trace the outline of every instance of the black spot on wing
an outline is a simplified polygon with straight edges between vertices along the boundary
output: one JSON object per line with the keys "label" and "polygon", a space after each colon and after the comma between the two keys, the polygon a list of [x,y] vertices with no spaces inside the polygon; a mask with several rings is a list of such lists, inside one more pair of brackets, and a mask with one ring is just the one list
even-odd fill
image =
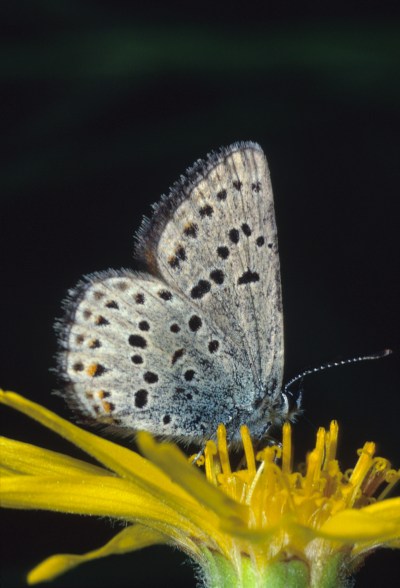
{"label": "black spot on wing", "polygon": [[218,269],[217,269],[210,272],[210,279],[212,279],[215,283],[219,285],[223,284],[224,280],[224,273],[222,270]]}
{"label": "black spot on wing", "polygon": [[147,347],[147,343],[145,338],[140,335],[130,335],[128,339],[129,344],[134,347],[145,348]]}
{"label": "black spot on wing", "polygon": [[148,391],[144,389],[139,389],[135,394],[135,406],[138,408],[142,408],[147,405],[148,399]]}
{"label": "black spot on wing", "polygon": [[205,280],[199,280],[196,286],[193,287],[191,291],[191,297],[194,299],[200,299],[204,297],[210,290],[211,289],[211,285],[209,281]]}
{"label": "black spot on wing", "polygon": [[226,259],[229,257],[229,251],[228,247],[225,246],[221,246],[217,248],[217,253],[220,258],[225,260]]}
{"label": "black spot on wing", "polygon": [[213,209],[212,206],[208,205],[206,205],[199,209],[200,217],[202,218],[207,217],[211,217],[213,213]]}

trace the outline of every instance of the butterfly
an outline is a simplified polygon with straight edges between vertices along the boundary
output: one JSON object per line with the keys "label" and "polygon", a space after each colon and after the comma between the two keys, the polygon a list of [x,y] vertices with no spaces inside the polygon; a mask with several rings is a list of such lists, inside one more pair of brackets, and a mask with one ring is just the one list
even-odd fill
{"label": "butterfly", "polygon": [[267,162],[261,147],[254,142],[239,142],[223,148],[194,163],[153,208],[152,219],[145,218],[136,236],[135,256],[147,271],[109,270],[85,276],[70,293],[65,303],[65,316],[58,325],[61,345],[59,364],[66,383],[67,401],[96,423],[104,423],[126,432],[145,430],[160,436],[200,444],[214,435],[219,422],[226,426],[228,438],[232,443],[239,439],[240,426],[245,423],[255,437],[262,438],[272,426],[285,421],[291,410],[288,396],[282,389],[284,345],[282,303],[277,233],[272,190]]}

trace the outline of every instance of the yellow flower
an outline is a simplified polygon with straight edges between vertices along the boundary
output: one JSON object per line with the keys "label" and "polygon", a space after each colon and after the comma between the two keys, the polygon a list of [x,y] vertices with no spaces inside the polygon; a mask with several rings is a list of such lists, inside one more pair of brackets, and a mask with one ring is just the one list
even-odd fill
{"label": "yellow flower", "polygon": [[166,543],[177,546],[189,555],[201,568],[206,585],[222,587],[287,586],[337,587],[346,575],[351,574],[369,552],[381,546],[400,547],[400,498],[385,498],[400,476],[385,458],[374,457],[375,445],[369,441],[360,451],[357,463],[351,471],[343,473],[336,458],[338,426],[332,421],[329,431],[319,428],[315,448],[308,454],[304,471],[293,471],[290,424],[284,424],[282,446],[265,447],[256,455],[246,426],[241,429],[245,465],[236,471],[232,468],[223,425],[219,427],[216,441],[208,441],[203,455],[197,462],[206,472],[191,464],[175,445],[157,442],[147,433],[138,433],[137,441],[144,457],[126,448],[81,429],[42,407],[12,392],[0,392],[0,402],[19,410],[70,441],[100,462],[104,467],[95,466],[74,458],[10,439],[1,438],[0,465],[1,480],[0,497],[2,506],[23,509],[40,509],[112,517],[126,522],[127,526],[103,547],[84,555],[55,555],[45,560],[28,574],[30,584],[51,579],[84,562],[111,554],[122,553],[155,544]]}

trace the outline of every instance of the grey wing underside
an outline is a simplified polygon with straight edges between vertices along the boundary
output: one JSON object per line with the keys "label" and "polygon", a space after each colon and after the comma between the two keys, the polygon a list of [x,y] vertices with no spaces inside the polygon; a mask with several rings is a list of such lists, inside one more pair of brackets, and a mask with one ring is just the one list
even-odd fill
{"label": "grey wing underside", "polygon": [[63,349],[60,355],[60,363],[69,385],[69,399],[83,412],[97,421],[128,429],[143,429],[161,435],[200,441],[214,433],[219,421],[236,428],[240,423],[268,418],[280,395],[283,365],[283,326],[277,238],[272,191],[266,159],[260,147],[253,143],[238,143],[198,161],[158,204],[151,220],[145,220],[137,236],[136,256],[144,261],[150,273],[118,272],[110,271],[87,276],[72,293],[66,304],[66,317],[60,326]]}
{"label": "grey wing underside", "polygon": [[233,345],[240,349],[243,360],[252,371],[255,401],[266,394],[272,395],[280,393],[283,368],[283,317],[277,233],[272,189],[267,161],[262,150],[256,143],[235,143],[209,156],[206,161],[199,161],[171,190],[170,194],[155,206],[155,214],[150,221],[145,221],[139,233],[137,255],[146,261],[155,272],[211,317],[222,332],[228,333]]}
{"label": "grey wing underside", "polygon": [[237,351],[226,337],[200,313],[176,292],[148,274],[139,274],[127,271],[116,272],[110,271],[91,276],[80,284],[75,292],[76,308],[68,327],[66,351],[62,354],[64,371],[70,382],[70,398],[80,411],[90,416],[98,422],[128,429],[143,429],[162,436],[189,438],[200,441],[214,433],[219,422],[229,423],[235,414],[246,408],[246,395],[241,404],[234,405],[235,389],[247,390],[251,383],[249,372],[241,363]]}

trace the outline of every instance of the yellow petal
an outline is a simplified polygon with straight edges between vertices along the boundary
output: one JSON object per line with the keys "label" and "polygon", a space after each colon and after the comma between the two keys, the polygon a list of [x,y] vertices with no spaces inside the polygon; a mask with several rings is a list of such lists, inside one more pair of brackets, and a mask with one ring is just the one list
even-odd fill
{"label": "yellow petal", "polygon": [[220,517],[226,519],[235,521],[235,523],[240,525],[246,521],[248,516],[248,508],[234,501],[228,496],[207,481],[207,478],[188,463],[187,459],[181,451],[174,445],[170,443],[157,443],[149,433],[142,432],[137,435],[137,442],[143,454],[165,471],[167,471],[173,480],[182,487],[186,489],[189,494],[195,497],[197,501],[213,511]]}
{"label": "yellow petal", "polygon": [[132,474],[136,480],[139,473],[148,480],[152,476],[160,476],[166,478],[159,470],[150,464],[139,455],[123,447],[84,430],[58,416],[49,410],[13,392],[5,392],[0,389],[0,402],[25,414],[79,447],[105,465],[114,471],[126,477]]}
{"label": "yellow petal", "polygon": [[391,520],[387,517],[368,512],[367,508],[358,510],[352,509],[343,510],[334,515],[325,522],[320,529],[321,535],[332,539],[336,539],[354,542],[379,540],[382,544],[387,539],[400,538],[400,519],[397,513],[397,519]]}
{"label": "yellow petal", "polygon": [[164,503],[143,492],[141,488],[128,481],[118,478],[102,476],[87,476],[67,477],[11,476],[3,479],[0,488],[0,499],[3,507],[22,509],[39,509],[70,513],[112,517],[132,521],[144,521],[152,519],[183,528],[186,532],[193,531],[194,525],[182,515],[183,507],[181,512],[175,510]]}
{"label": "yellow petal", "polygon": [[[6,476],[0,489],[3,506],[13,508],[37,508],[67,512],[120,517],[130,520],[146,520],[146,512],[153,508],[151,516],[158,517],[161,525],[174,525],[196,535],[212,535],[218,521],[213,513],[209,512],[182,488],[176,484],[156,466],[132,451],[79,428],[37,404],[33,403],[14,393],[0,391],[0,402],[19,410],[61,435],[121,475],[125,480],[113,479],[110,475],[108,483],[92,475],[75,476],[68,473],[67,477],[63,476],[48,477],[34,476]],[[129,487],[124,487],[123,482],[129,483]],[[185,464],[188,470],[195,469]]]}
{"label": "yellow petal", "polygon": [[170,478],[155,466],[135,452],[117,444],[86,431],[58,416],[47,409],[13,392],[5,392],[0,389],[0,402],[27,415],[74,444],[106,466],[123,477],[129,478],[137,484],[144,483],[144,490],[148,492],[152,491],[155,497],[162,501],[168,496],[170,503],[174,502],[177,509],[181,508],[181,499],[192,501],[191,497],[181,488],[171,482]]}
{"label": "yellow petal", "polygon": [[400,497],[391,498],[376,502],[368,506],[363,509],[366,513],[391,521],[397,521],[400,525]]}
{"label": "yellow petal", "polygon": [[52,580],[61,574],[85,562],[100,558],[114,554],[122,554],[131,551],[140,549],[155,544],[160,544],[168,542],[162,534],[141,525],[134,525],[125,528],[102,547],[82,555],[62,554],[52,556],[45,560],[33,569],[28,575],[27,579],[29,584]]}
{"label": "yellow petal", "polygon": [[0,437],[0,463],[5,473],[11,474],[40,475],[46,476],[53,475],[63,476],[84,474],[85,475],[101,475],[112,476],[111,472],[83,461],[52,451],[29,444],[2,437]]}

